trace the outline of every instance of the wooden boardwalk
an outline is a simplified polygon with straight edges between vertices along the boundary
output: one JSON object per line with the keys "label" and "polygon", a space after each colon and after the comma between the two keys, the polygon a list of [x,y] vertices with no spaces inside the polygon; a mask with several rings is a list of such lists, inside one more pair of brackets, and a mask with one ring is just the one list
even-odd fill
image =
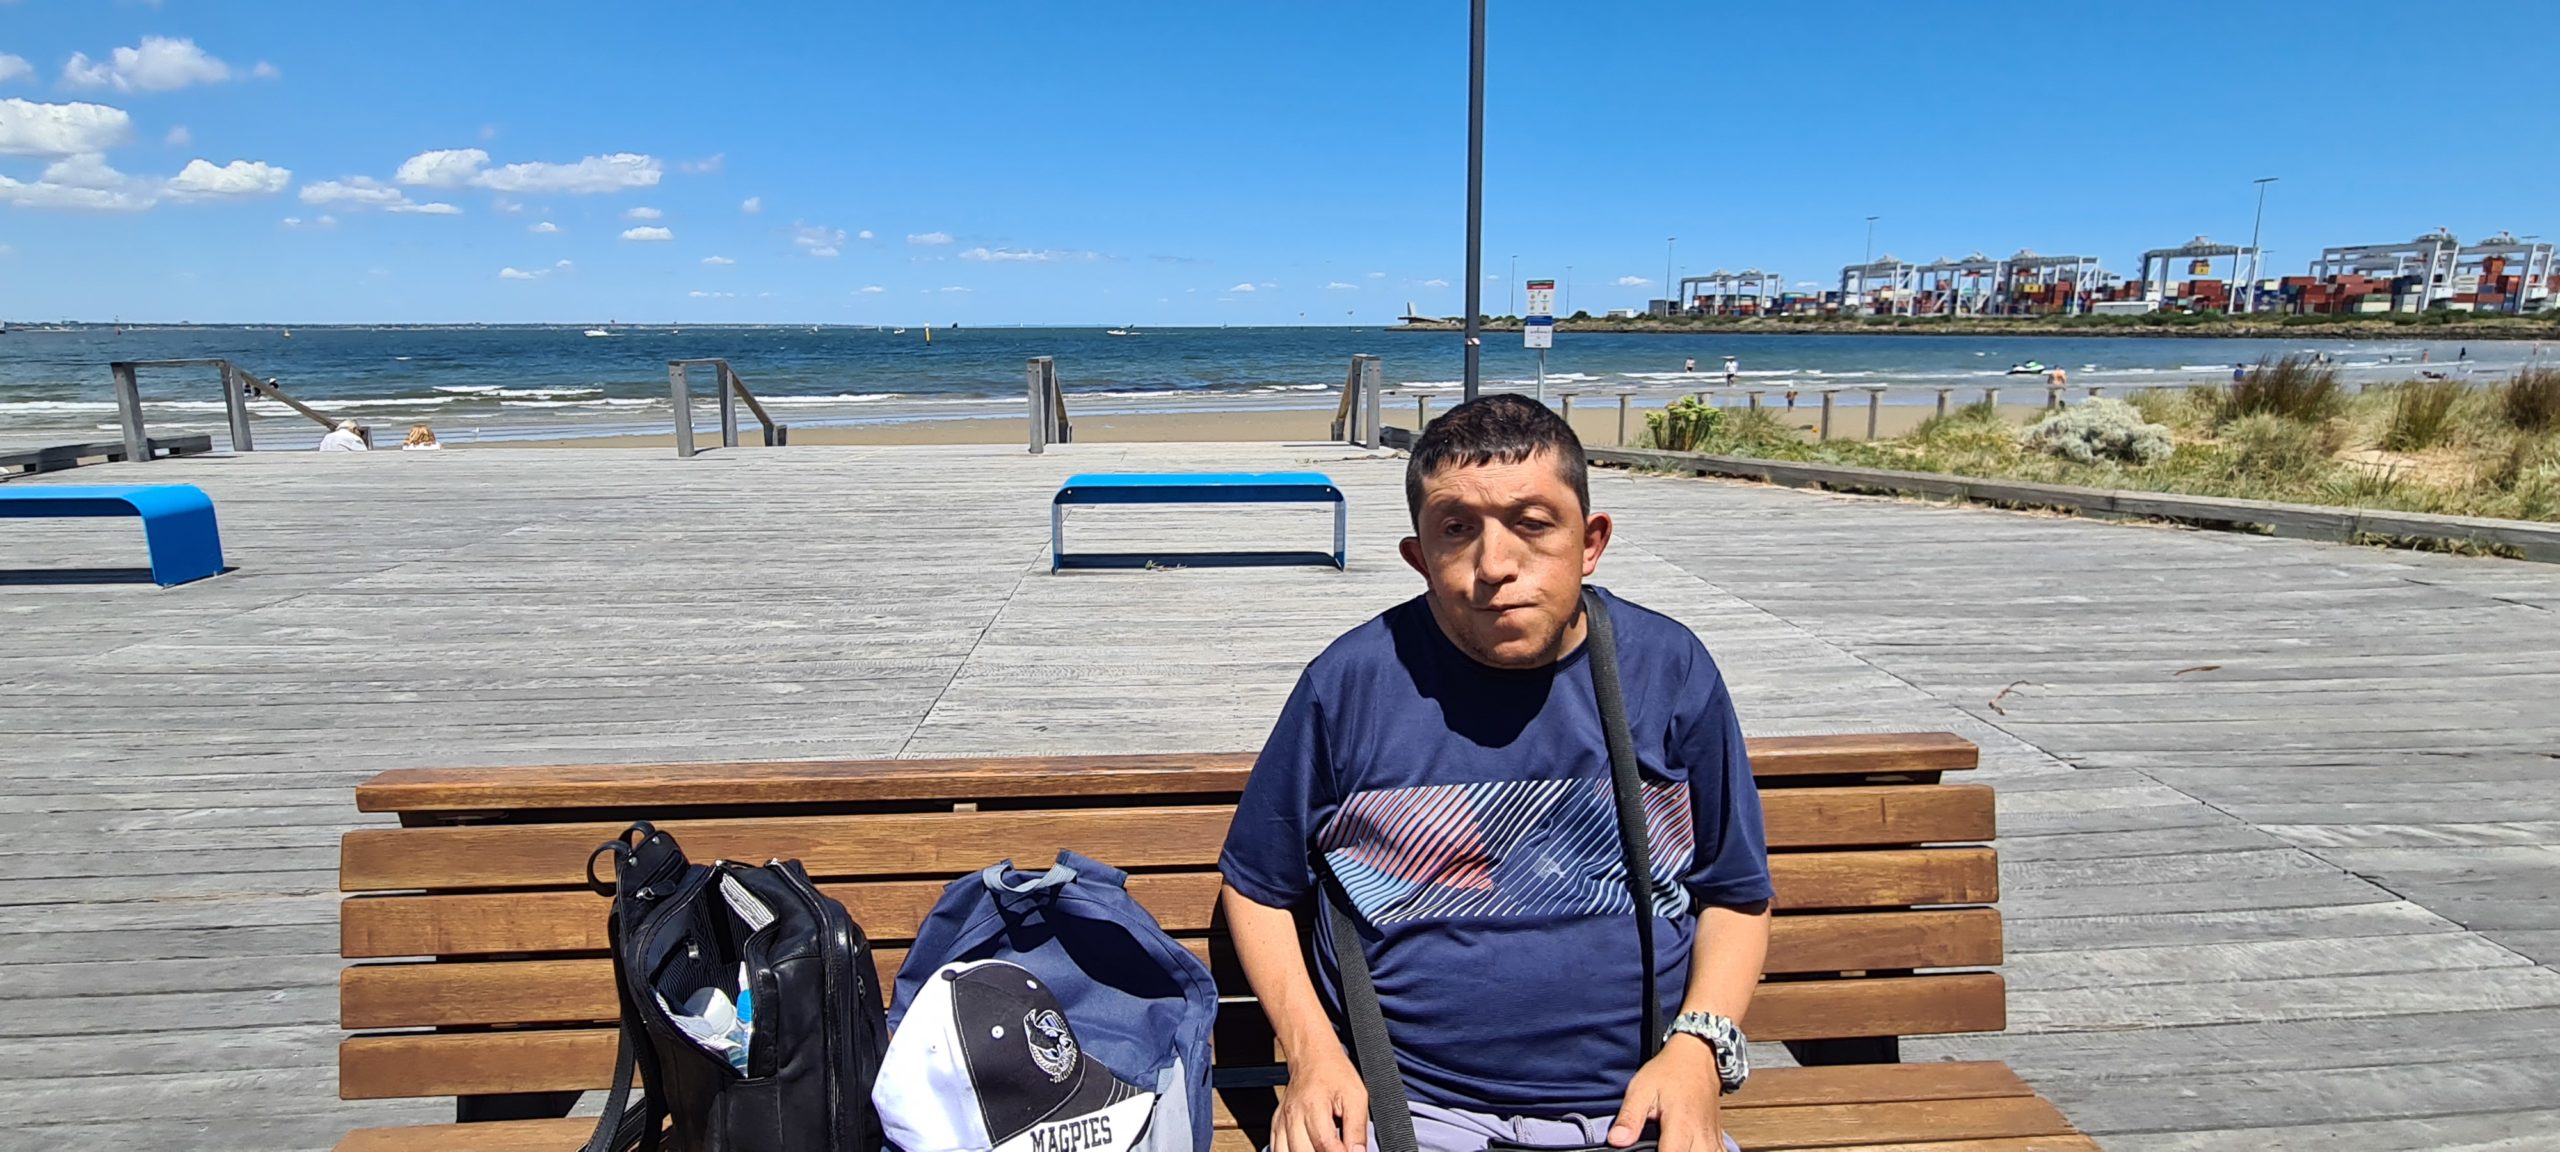
{"label": "wooden boardwalk", "polygon": [[[129,522],[12,522],[0,527],[0,962],[17,1008],[0,1028],[0,1128],[48,1149],[323,1149],[351,1124],[443,1119],[446,1105],[335,1100],[335,857],[354,782],[386,766],[1253,748],[1303,662],[1334,635],[1418,587],[1391,551],[1403,529],[1399,463],[1327,446],[1087,445],[1030,458],[1017,448],[798,448],[675,459],[663,452],[498,450],[326,457],[282,454],[109,466],[26,482],[186,481],[215,494],[235,574],[169,591],[117,580],[141,555]],[[2114,1150],[2544,1148],[2560,1138],[2560,567],[2377,551],[1608,473],[1594,487],[1622,527],[1601,579],[1697,628],[1722,662],[1756,734],[1949,727],[1981,742],[2000,801],[2013,1027],[2003,1035],[1910,1043],[1908,1055],[2005,1058]],[[1330,471],[1352,496],[1353,567],[1048,574],[1045,496],[1074,469],[1305,467]],[[1318,547],[1330,537],[1323,509],[1080,511],[1068,528],[1078,548],[1198,540]]]}

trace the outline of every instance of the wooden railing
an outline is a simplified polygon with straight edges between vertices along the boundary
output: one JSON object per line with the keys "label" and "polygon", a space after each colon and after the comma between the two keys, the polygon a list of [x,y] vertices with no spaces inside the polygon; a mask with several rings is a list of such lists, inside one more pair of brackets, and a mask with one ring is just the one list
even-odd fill
{"label": "wooden railing", "polygon": [[[262,380],[224,358],[183,359],[113,362],[110,366],[121,418],[126,460],[150,460],[150,441],[145,428],[138,385],[139,369],[216,367],[221,381],[232,452],[254,451],[249,398],[254,394],[280,403],[327,429],[334,429],[340,422],[284,394],[272,381]],[[370,445],[369,430],[360,432]]]}
{"label": "wooden railing", "polygon": [[1027,368],[1027,393],[1028,449],[1031,454],[1042,454],[1049,443],[1072,443],[1072,427],[1057,378],[1053,356],[1029,358]]}
{"label": "wooden railing", "polygon": [[675,444],[678,457],[696,456],[688,376],[690,367],[707,366],[716,370],[721,447],[733,448],[739,445],[736,405],[742,402],[761,425],[765,447],[787,445],[788,427],[774,420],[724,358],[698,358],[667,361],[673,411]]}
{"label": "wooden railing", "polygon": [[1382,386],[1382,369],[1379,356],[1357,353],[1352,357],[1341,398],[1331,425],[1330,438],[1369,448],[1377,448]]}

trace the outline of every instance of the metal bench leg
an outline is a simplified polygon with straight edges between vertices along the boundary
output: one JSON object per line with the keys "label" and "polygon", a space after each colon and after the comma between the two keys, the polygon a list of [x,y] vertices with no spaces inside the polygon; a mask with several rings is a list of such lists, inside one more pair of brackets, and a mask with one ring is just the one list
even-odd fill
{"label": "metal bench leg", "polygon": [[155,583],[164,587],[181,584],[219,574],[225,568],[215,512],[209,503],[202,507],[142,517],[148,553]]}
{"label": "metal bench leg", "polygon": [[1052,509],[1051,542],[1052,564],[1051,570],[1054,574],[1063,567],[1063,506],[1053,502]]}
{"label": "metal bench leg", "polygon": [[1347,501],[1338,499],[1334,503],[1334,542],[1333,557],[1337,570],[1347,570]]}

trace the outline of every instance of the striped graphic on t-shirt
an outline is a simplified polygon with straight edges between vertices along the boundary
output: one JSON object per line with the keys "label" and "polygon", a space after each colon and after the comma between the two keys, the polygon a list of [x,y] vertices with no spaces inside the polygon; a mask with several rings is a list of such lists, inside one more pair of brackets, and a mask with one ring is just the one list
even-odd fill
{"label": "striped graphic on t-shirt", "polygon": [[[1317,837],[1317,844],[1363,919],[1374,925],[1457,918],[1616,914],[1632,913],[1610,782],[1604,779],[1564,779],[1421,786],[1358,792],[1345,801]],[[1678,878],[1694,855],[1694,832],[1686,783],[1647,783],[1643,791],[1657,915],[1676,918],[1689,910],[1689,897]]]}

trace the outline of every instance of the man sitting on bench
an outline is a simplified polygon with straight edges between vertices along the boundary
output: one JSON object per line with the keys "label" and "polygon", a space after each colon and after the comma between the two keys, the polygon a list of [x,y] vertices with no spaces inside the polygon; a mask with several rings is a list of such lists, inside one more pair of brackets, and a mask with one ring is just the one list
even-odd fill
{"label": "man sitting on bench", "polygon": [[1342,1005],[1340,974],[1324,955],[1322,1000],[1302,955],[1293,909],[1318,906],[1318,862],[1358,869],[1359,882],[1344,881],[1424,1152],[1482,1152],[1492,1140],[1542,1146],[1630,1145],[1654,1121],[1662,1152],[1721,1149],[1718,1100],[1747,1071],[1739,1029],[1766,957],[1771,893],[1759,801],[1728,692],[1710,655],[1685,625],[1606,593],[1642,780],[1654,875],[1656,981],[1671,1034],[1650,1062],[1640,1056],[1642,967],[1612,803],[1610,755],[1584,647],[1588,629],[1579,596],[1611,537],[1611,519],[1590,509],[1583,448],[1560,417],[1524,397],[1497,394],[1458,406],[1431,424],[1413,448],[1405,480],[1415,531],[1400,547],[1428,590],[1345,634],[1306,668],[1250,776],[1224,848],[1222,904],[1240,961],[1289,1058],[1289,1081],[1272,1128],[1272,1152],[1343,1152],[1368,1146],[1368,1093],[1327,1012]]}

